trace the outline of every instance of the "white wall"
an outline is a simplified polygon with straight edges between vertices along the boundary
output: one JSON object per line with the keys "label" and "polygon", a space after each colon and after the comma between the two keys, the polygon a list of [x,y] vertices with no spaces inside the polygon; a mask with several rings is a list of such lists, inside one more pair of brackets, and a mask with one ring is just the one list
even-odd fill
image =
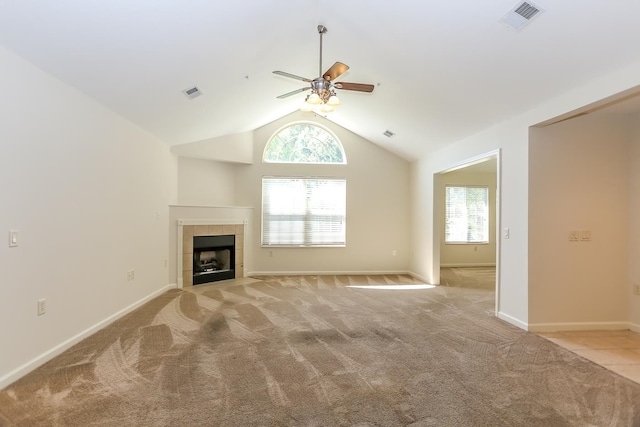
{"label": "white wall", "polygon": [[171,148],[171,152],[179,156],[242,164],[250,164],[253,160],[253,132],[246,132],[242,133],[234,134],[173,146]]}
{"label": "white wall", "polygon": [[[388,152],[360,137],[320,117],[316,117],[311,113],[297,112],[256,130],[254,134],[254,164],[237,166],[237,205],[254,207],[253,223],[256,231],[253,237],[253,271],[265,273],[291,273],[314,272],[334,273],[377,272],[407,272],[409,264],[409,164],[404,160]],[[343,248],[261,248],[260,236],[261,212],[261,177],[272,176],[320,176],[347,178],[347,246]],[[262,164],[263,150],[270,137],[285,124],[302,120],[314,121],[331,129],[342,142],[347,156],[348,165],[300,165]],[[397,256],[391,255],[395,249]]]}
{"label": "white wall", "polygon": [[[165,290],[167,285],[166,260],[168,256],[168,205],[176,200],[177,167],[175,158],[164,144],[75,90],[61,83],[3,48],[0,48],[0,140],[3,144],[0,159],[0,232],[6,237],[9,229],[20,229],[19,247],[9,249],[6,239],[0,247],[0,344],[0,387],[4,386],[59,351],[84,332],[136,303]],[[36,315],[36,301],[46,297],[47,313],[41,317]],[[127,270],[135,269],[135,281],[127,281]]]}
{"label": "white wall", "polygon": [[[497,180],[496,159],[486,161],[491,163],[492,171],[485,170],[488,166],[484,163],[479,165],[471,166],[441,174],[438,181],[440,189],[435,204],[440,212],[439,218],[440,238],[440,267],[453,266],[493,266],[496,262],[496,184]],[[489,194],[489,242],[485,244],[446,244],[444,233],[445,204],[444,195],[446,185],[477,186],[487,186]],[[479,166],[483,169],[478,170]]]}
{"label": "white wall", "polygon": [[[627,242],[628,218],[629,170],[628,166],[630,134],[625,117],[603,115],[595,113],[545,127],[531,129],[529,154],[529,329],[536,330],[588,329],[626,326],[628,293]],[[570,231],[591,231],[591,241],[569,241]]]}
{"label": "white wall", "polygon": [[640,61],[615,72],[598,77],[592,81],[570,90],[530,110],[469,137],[456,142],[437,152],[428,152],[412,165],[411,178],[412,257],[411,268],[415,274],[430,280],[439,281],[439,272],[434,270],[434,258],[433,247],[439,243],[434,239],[433,204],[434,174],[448,169],[469,159],[494,150],[501,150],[499,169],[501,193],[500,229],[510,228],[510,238],[501,240],[498,274],[499,280],[498,311],[500,317],[522,328],[528,328],[529,316],[528,271],[529,266],[528,245],[528,127],[567,113],[625,91],[635,90],[640,83]]}
{"label": "white wall", "polygon": [[205,206],[234,206],[236,189],[235,186],[235,169],[237,167],[233,164],[209,160],[181,157],[178,159],[178,203],[182,205]]}

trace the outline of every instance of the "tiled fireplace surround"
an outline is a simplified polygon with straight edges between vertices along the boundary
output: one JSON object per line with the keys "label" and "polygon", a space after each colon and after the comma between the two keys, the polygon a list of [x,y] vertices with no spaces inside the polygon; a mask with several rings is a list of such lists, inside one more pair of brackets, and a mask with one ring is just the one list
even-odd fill
{"label": "tiled fireplace surround", "polygon": [[238,278],[244,277],[244,223],[229,224],[205,223],[195,224],[191,221],[183,220],[178,220],[178,249],[177,253],[182,255],[178,257],[178,272],[180,272],[178,279],[178,287],[182,287],[193,286],[193,236],[201,236],[235,235],[235,277]]}

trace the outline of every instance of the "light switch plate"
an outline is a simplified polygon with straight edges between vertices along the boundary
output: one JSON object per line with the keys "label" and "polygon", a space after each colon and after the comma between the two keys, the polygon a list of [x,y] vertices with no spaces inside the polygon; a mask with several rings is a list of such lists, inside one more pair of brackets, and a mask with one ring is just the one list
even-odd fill
{"label": "light switch plate", "polygon": [[19,235],[19,231],[17,230],[10,230],[9,233],[9,247],[17,247],[19,242],[19,238],[18,240]]}

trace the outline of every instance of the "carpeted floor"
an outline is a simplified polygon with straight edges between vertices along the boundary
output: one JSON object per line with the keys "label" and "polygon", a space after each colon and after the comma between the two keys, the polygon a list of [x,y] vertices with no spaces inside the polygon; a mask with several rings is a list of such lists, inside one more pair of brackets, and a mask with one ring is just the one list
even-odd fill
{"label": "carpeted floor", "polygon": [[[619,426],[640,425],[640,386],[545,340],[494,318],[493,272],[486,269],[444,269],[441,286],[422,290],[406,286],[419,283],[407,276],[316,276],[245,279],[170,291],[84,341],[0,392],[0,425],[39,426]],[[379,285],[396,285],[382,290]]]}

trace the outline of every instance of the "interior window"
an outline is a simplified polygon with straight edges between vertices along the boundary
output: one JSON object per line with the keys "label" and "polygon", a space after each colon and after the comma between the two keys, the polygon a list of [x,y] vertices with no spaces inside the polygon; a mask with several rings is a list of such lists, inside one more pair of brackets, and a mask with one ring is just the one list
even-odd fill
{"label": "interior window", "polygon": [[445,243],[457,244],[474,243],[489,243],[489,218],[488,187],[484,186],[445,186]]}

